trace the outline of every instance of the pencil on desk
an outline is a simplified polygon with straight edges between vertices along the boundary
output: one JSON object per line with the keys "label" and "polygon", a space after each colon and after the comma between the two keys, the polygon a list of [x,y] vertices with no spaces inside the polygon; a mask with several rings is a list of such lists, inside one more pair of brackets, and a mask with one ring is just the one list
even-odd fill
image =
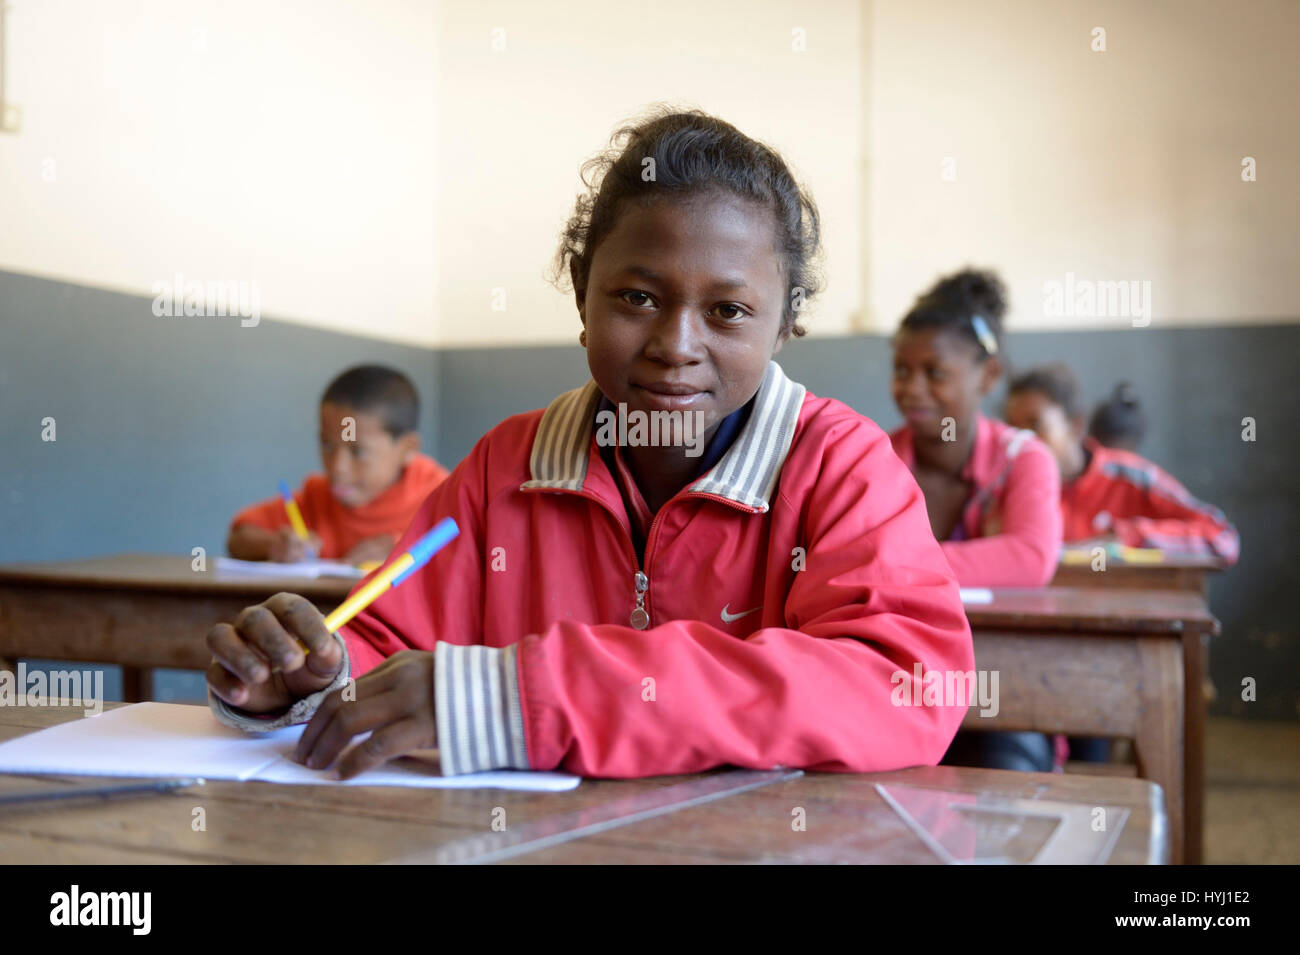
{"label": "pencil on desk", "polygon": [[0,794],[0,805],[7,805],[31,802],[96,797],[108,798],[114,795],[151,792],[165,792],[172,789],[203,785],[205,781],[201,778],[175,778],[146,782],[97,787],[68,787],[52,790]]}

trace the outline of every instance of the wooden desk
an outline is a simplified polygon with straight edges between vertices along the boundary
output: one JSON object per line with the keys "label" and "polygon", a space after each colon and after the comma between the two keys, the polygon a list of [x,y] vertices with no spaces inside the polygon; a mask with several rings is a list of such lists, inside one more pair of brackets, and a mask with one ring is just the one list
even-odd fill
{"label": "wooden desk", "polygon": [[[523,835],[522,850],[504,861],[551,863],[709,863],[752,862],[935,863],[937,858],[874,791],[877,782],[1128,808],[1130,814],[1109,861],[1114,864],[1137,864],[1166,858],[1159,787],[1141,780],[932,767],[869,775],[813,774],[602,828],[599,833],[583,836],[583,824],[622,800],[666,792],[692,781],[717,779],[717,774],[624,781],[588,780],[569,793],[296,786],[261,783],[209,782],[206,786],[164,794],[79,803],[14,806],[0,810],[0,860],[9,863],[357,863],[455,857],[474,862],[475,855],[452,852],[457,847]],[[0,741],[81,716],[81,709],[0,708]],[[0,776],[0,793],[91,780],[66,777]],[[549,848],[529,849],[528,832],[560,833]],[[795,831],[791,825],[795,806],[806,810],[807,830]],[[494,834],[491,820],[504,809],[507,831]],[[204,810],[206,831],[193,830],[196,807]]]}
{"label": "wooden desk", "polygon": [[969,729],[1024,730],[1075,735],[1132,738],[1141,777],[1160,783],[1167,798],[1173,862],[1200,863],[1203,819],[1205,701],[1200,693],[1186,693],[1186,687],[1200,687],[1204,676],[1203,639],[1219,631],[1200,594],[1184,591],[1054,587],[1034,590],[998,589],[991,604],[969,605],[977,669],[1000,672],[1000,709],[996,717],[982,718],[973,707],[962,725]]}
{"label": "wooden desk", "polygon": [[1210,576],[1224,570],[1224,564],[1218,558],[1168,556],[1159,564],[1129,563],[1108,559],[1105,571],[1094,571],[1090,564],[1060,564],[1051,585],[1055,587],[1101,587],[1123,589],[1165,590],[1186,590],[1200,594],[1207,599]]}
{"label": "wooden desk", "polygon": [[[1161,784],[1169,800],[1173,861],[1200,861],[1203,771],[1204,701],[1183,688],[1200,686],[1205,672],[1204,638],[1219,627],[1197,594],[1100,588],[1051,590],[999,591],[993,604],[967,608],[975,634],[977,665],[1001,671],[1001,712],[992,720],[968,715],[965,726],[978,729],[1015,729],[1132,738],[1137,749],[1140,775]],[[338,579],[223,579],[190,570],[190,559],[182,556],[123,555],[88,560],[0,567],[0,668],[18,656],[123,665],[125,697],[131,701],[151,698],[151,667],[205,670],[211,658],[203,639],[214,622],[233,619],[241,609],[282,589],[302,594],[328,610],[346,594],[352,582]]]}
{"label": "wooden desk", "polygon": [[356,581],[340,578],[230,578],[193,570],[189,556],[125,554],[90,559],[0,566],[0,668],[11,668],[18,657],[115,664],[123,665],[124,696],[129,702],[151,699],[153,667],[205,670],[212,658],[203,639],[216,621],[232,621],[241,610],[282,590],[302,594],[327,612],[345,596]]}

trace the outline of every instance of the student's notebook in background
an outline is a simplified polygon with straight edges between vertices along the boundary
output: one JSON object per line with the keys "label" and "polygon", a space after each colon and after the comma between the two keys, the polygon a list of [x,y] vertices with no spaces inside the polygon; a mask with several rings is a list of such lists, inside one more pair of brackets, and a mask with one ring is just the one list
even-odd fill
{"label": "student's notebook in background", "polygon": [[95,775],[131,777],[165,777],[190,776],[214,779],[322,785],[400,786],[426,788],[495,788],[534,791],[564,791],[578,787],[581,777],[553,772],[498,771],[443,777],[430,762],[414,758],[395,761],[346,781],[332,779],[330,770],[314,771],[292,760],[292,753],[305,726],[301,725],[252,736],[218,723],[207,707],[153,702],[125,706],[51,727],[0,744],[0,773]]}
{"label": "student's notebook in background", "polygon": [[318,560],[283,563],[271,561],[247,561],[226,557],[217,557],[213,565],[217,576],[229,578],[250,577],[300,577],[304,578],[341,577],[358,579],[364,576],[364,570],[351,564],[337,561]]}

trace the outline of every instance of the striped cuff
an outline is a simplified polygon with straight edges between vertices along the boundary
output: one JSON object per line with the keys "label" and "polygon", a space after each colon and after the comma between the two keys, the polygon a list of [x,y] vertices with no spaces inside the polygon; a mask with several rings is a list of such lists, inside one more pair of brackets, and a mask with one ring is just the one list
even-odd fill
{"label": "striped cuff", "polygon": [[529,768],[525,743],[516,669],[517,646],[498,648],[477,645],[467,646],[438,642],[435,649],[435,691],[437,732],[443,775],[457,775],[505,768],[525,770]]}

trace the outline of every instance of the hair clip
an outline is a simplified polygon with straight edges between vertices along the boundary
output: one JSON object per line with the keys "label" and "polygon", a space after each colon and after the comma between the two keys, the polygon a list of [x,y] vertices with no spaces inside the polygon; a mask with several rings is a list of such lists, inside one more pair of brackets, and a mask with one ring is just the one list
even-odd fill
{"label": "hair clip", "polygon": [[981,315],[975,314],[971,316],[970,322],[977,338],[984,349],[991,356],[998,353],[998,344],[985,319]]}

